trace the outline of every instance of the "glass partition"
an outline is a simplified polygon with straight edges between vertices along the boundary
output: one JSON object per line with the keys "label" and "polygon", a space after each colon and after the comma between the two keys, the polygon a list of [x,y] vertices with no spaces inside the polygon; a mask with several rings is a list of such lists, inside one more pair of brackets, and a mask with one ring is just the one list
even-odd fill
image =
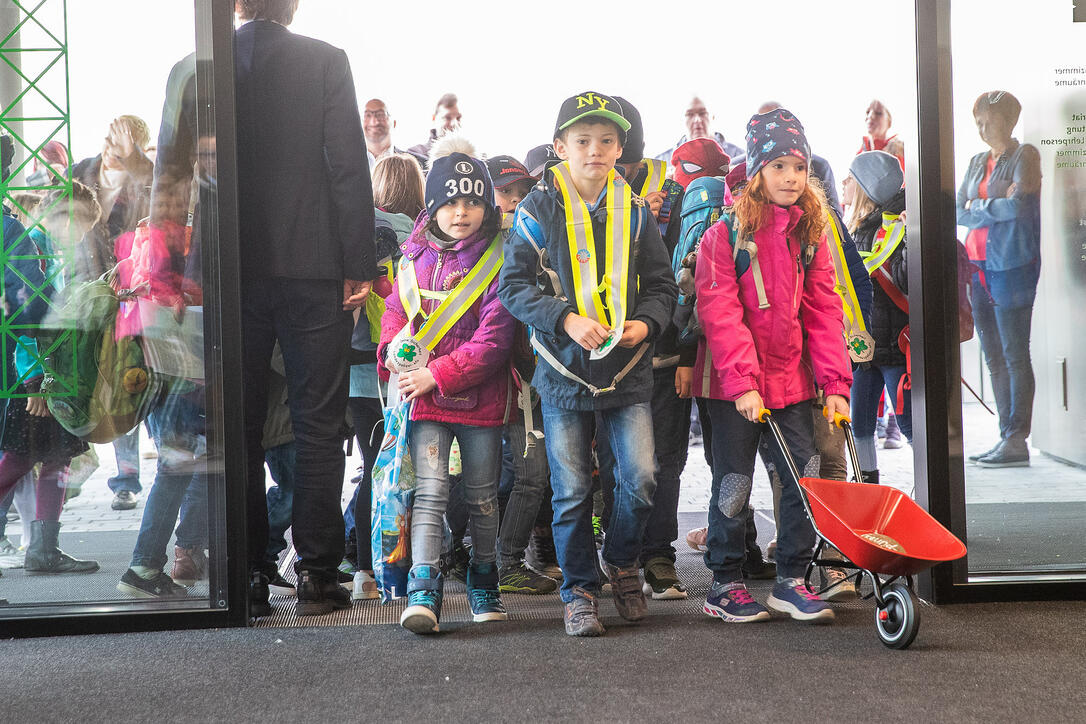
{"label": "glass partition", "polygon": [[83,613],[214,610],[230,606],[226,574],[222,384],[217,166],[212,53],[207,33],[197,53],[197,10],[192,3],[154,3],[125,0],[91,3],[50,0],[0,0],[0,129],[5,137],[3,203],[0,407],[4,407],[0,447],[0,619]]}
{"label": "glass partition", "polygon": [[962,399],[969,582],[1028,575],[1073,577],[1086,573],[1086,542],[1081,535],[1086,514],[1086,340],[1086,164],[1086,68],[1081,51],[1086,38],[1086,20],[1081,10],[1062,0],[1041,0],[1028,6],[1005,0],[955,0],[951,5],[951,30],[957,231],[973,266],[959,275],[960,285],[968,284],[975,335],[961,346]]}

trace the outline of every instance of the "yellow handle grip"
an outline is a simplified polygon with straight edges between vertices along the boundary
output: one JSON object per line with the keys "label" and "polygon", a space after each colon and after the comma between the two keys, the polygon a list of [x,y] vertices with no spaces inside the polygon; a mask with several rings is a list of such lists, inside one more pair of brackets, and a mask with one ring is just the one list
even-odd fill
{"label": "yellow handle grip", "polygon": [[[840,429],[842,422],[847,422],[851,424],[851,418],[847,415],[840,413],[833,413],[832,424]],[[823,411],[823,415],[826,419],[830,419],[829,408],[824,405]]]}
{"label": "yellow handle grip", "polygon": [[758,418],[759,422],[766,422],[770,416],[772,412],[768,409],[764,408],[759,412]]}

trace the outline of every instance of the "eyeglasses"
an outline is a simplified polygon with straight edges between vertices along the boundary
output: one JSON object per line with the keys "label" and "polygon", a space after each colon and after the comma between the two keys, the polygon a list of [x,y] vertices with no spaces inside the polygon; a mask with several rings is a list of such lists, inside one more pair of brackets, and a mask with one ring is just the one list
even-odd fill
{"label": "eyeglasses", "polygon": [[365,110],[363,114],[363,118],[378,120],[386,119],[390,116],[386,110]]}

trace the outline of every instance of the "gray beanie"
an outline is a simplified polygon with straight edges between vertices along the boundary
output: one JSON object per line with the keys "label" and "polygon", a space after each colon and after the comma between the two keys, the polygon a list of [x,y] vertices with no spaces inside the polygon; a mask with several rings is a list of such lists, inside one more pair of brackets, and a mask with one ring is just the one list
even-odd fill
{"label": "gray beanie", "polygon": [[893,198],[903,186],[903,174],[898,159],[892,154],[882,151],[870,151],[856,155],[850,167],[850,172],[866,195],[878,206],[883,206]]}

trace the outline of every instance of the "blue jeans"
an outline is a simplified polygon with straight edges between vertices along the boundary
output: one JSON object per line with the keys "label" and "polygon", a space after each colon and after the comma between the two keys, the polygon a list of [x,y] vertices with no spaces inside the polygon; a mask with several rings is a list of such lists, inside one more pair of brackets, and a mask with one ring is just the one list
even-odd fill
{"label": "blue jeans", "polygon": [[499,519],[497,487],[501,463],[501,427],[486,427],[421,420],[412,423],[409,444],[416,477],[416,488],[411,523],[412,567],[437,566],[444,541],[444,517],[449,499],[449,456],[454,436],[459,442],[463,472],[462,488],[470,517],[469,522],[472,540],[472,564],[494,563],[496,559],[496,542]]}
{"label": "blue jeans", "polygon": [[[502,442],[503,460],[501,480],[499,488],[499,501],[504,501],[498,541],[499,564],[505,566],[517,564],[522,560],[549,480],[549,473],[545,440],[537,440],[532,448],[526,450],[524,418],[520,410],[514,409],[504,430]],[[538,404],[532,413],[536,416],[541,415]]]}
{"label": "blue jeans", "polygon": [[[678,536],[677,512],[679,500],[680,478],[686,464],[689,443],[691,400],[679,398],[675,391],[676,366],[654,369],[653,397],[651,403],[656,466],[656,489],[653,499],[653,505],[646,526],[640,560],[642,565],[655,556],[675,561],[675,551],[672,543]],[[609,525],[614,491],[614,457],[604,432],[599,428],[597,434],[597,447],[605,505],[603,520],[605,526]]]}
{"label": "blue jeans", "polygon": [[108,488],[115,494],[122,491],[127,491],[133,493],[139,493],[143,490],[139,480],[139,426],[113,442],[118,472],[107,481]]}
{"label": "blue jeans", "polygon": [[1022,442],[1030,435],[1033,402],[1035,393],[1035,380],[1029,350],[1033,305],[1009,307],[995,303],[975,274],[970,296],[973,310],[974,322],[989,370],[998,414],[1001,439]]}
{"label": "blue jeans", "polygon": [[207,474],[203,395],[201,390],[186,395],[168,394],[149,416],[151,432],[159,452],[156,477],[146,500],[140,528],[130,565],[161,569],[168,560],[167,546],[179,515],[182,519],[176,530],[176,544],[180,547],[204,547],[208,541]]}
{"label": "blue jeans", "polygon": [[[707,547],[704,559],[716,582],[725,583],[742,580],[742,565],[747,547],[746,540],[750,513],[749,492],[761,437],[771,435],[765,425],[750,422],[737,412],[734,402],[709,399],[707,404],[712,422],[712,440],[713,469]],[[776,556],[778,576],[782,578],[803,577],[814,543],[814,532],[803,505],[797,482],[788,471],[787,463],[774,442],[769,442],[769,451],[783,482],[780,503],[780,523]],[[773,412],[774,419],[780,427],[801,475],[810,467],[813,477],[818,474],[810,401],[804,401]],[[745,487],[747,494],[735,515],[725,513],[731,490],[741,490]]]}
{"label": "blue jeans", "polygon": [[553,407],[544,401],[542,408],[553,491],[552,503],[554,512],[552,528],[558,561],[563,571],[561,599],[567,603],[576,596],[574,589],[581,589],[589,593],[599,593],[600,585],[595,559],[596,552],[592,529],[592,484],[591,441],[597,417],[601,429],[607,436],[616,459],[615,474],[616,483],[615,498],[603,553],[604,561],[613,566],[624,567],[637,565],[656,487],[652,413],[650,403],[646,402],[594,412],[569,410]]}
{"label": "blue jeans", "polygon": [[291,525],[295,482],[296,444],[292,441],[265,451],[265,461],[275,485],[267,490],[266,498],[267,502],[269,535],[265,557],[265,561],[273,567],[277,564],[279,556],[287,547],[285,532]]}
{"label": "blue jeans", "polygon": [[[874,437],[878,413],[878,405],[884,386],[887,391],[887,406],[896,408],[896,396],[899,382],[906,371],[906,366],[870,366],[861,366],[854,370],[851,391],[851,407],[853,431],[856,439]],[[895,411],[899,428],[909,442],[913,441],[913,432],[911,422],[911,390],[903,390],[904,405],[900,415]]]}

